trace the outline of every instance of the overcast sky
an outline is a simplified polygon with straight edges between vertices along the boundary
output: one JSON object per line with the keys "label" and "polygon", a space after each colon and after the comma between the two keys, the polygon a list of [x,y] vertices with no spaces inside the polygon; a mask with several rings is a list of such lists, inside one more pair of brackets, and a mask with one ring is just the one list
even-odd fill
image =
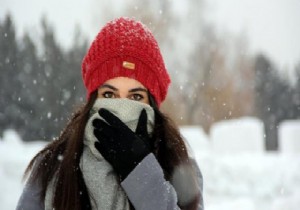
{"label": "overcast sky", "polygon": [[300,0],[211,0],[209,1],[213,8],[210,17],[216,24],[220,31],[227,30],[236,33],[246,33],[252,49],[265,52],[281,67],[292,68],[295,64],[300,63]]}
{"label": "overcast sky", "polygon": [[[262,51],[268,55],[280,68],[293,68],[300,60],[300,0],[207,0],[207,13],[208,17],[217,27],[220,33],[227,32],[238,34],[242,33],[246,34],[252,51]],[[55,27],[56,33],[60,41],[66,45],[70,44],[73,38],[74,26],[77,23],[89,37],[94,37],[96,32],[91,13],[96,10],[93,6],[92,0],[16,0],[0,0],[0,19],[2,20],[7,11],[10,11],[18,28],[19,36],[25,29],[31,31],[35,34],[39,34],[40,26],[40,17],[44,14]]]}

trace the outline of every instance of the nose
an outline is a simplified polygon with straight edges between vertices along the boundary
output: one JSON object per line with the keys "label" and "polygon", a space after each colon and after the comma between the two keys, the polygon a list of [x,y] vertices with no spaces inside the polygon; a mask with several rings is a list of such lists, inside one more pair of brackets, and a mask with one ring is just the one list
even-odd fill
{"label": "nose", "polygon": [[127,98],[128,94],[127,91],[120,91],[119,94],[119,98]]}

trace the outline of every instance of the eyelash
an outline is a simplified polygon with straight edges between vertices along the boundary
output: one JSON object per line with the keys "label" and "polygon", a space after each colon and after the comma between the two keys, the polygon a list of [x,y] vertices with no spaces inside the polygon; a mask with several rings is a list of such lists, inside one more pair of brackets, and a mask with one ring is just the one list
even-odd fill
{"label": "eyelash", "polygon": [[[131,100],[140,101],[144,99],[144,96],[140,94],[135,93],[135,94],[130,95],[129,98]],[[101,95],[105,98],[116,98],[115,94],[112,92],[110,91],[106,91]]]}
{"label": "eyelash", "polygon": [[[131,100],[140,101],[144,99],[144,97],[140,94],[134,94],[130,96],[130,98]],[[138,99],[135,98],[138,97]]]}
{"label": "eyelash", "polygon": [[[110,91],[107,91],[105,92],[101,95],[105,98],[114,98],[115,97],[114,93]],[[114,97],[108,97],[107,94],[109,94],[113,96]]]}

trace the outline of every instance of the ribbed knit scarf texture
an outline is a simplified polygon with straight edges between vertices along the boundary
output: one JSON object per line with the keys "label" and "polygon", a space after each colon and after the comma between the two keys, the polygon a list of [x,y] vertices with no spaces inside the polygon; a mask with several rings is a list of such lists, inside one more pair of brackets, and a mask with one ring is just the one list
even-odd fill
{"label": "ribbed knit scarf texture", "polygon": [[[88,190],[92,207],[92,210],[125,210],[130,209],[128,199],[119,182],[118,177],[115,173],[112,167],[102,156],[95,147],[94,144],[97,140],[93,133],[92,121],[96,118],[101,118],[98,113],[99,108],[105,108],[114,114],[132,130],[135,131],[140,114],[143,109],[146,109],[148,120],[147,124],[148,132],[151,133],[153,129],[154,121],[154,112],[151,106],[138,102],[127,99],[97,99],[93,107],[90,112],[90,117],[85,127],[84,142],[84,149],[80,161],[80,168],[82,171],[84,180]],[[53,180],[47,188],[45,200],[45,210],[52,210],[53,186]]]}

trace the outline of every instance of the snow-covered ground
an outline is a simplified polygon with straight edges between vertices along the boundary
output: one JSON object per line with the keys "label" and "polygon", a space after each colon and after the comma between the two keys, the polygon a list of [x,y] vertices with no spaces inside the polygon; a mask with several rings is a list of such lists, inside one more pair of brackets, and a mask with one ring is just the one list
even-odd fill
{"label": "snow-covered ground", "polygon": [[8,130],[4,132],[2,142],[0,139],[0,210],[11,210],[15,209],[17,201],[20,196],[23,187],[22,178],[23,173],[27,165],[31,159],[45,144],[45,142],[23,143],[20,138],[13,130]]}
{"label": "snow-covered ground", "polygon": [[[297,135],[300,133],[300,121],[284,122],[279,129],[280,144],[281,150],[277,153],[267,153],[263,151],[263,135],[262,124],[258,120],[251,118],[244,118],[242,119],[216,123],[212,128],[210,136],[206,135],[200,127],[181,127],[181,131],[183,135],[187,140],[190,148],[200,167],[204,177],[204,197],[206,210],[300,210],[300,156],[299,139]],[[21,181],[23,172],[30,159],[46,144],[43,142],[27,143],[23,143],[16,133],[8,129],[0,140],[0,210],[13,210],[21,193],[23,185]]]}

